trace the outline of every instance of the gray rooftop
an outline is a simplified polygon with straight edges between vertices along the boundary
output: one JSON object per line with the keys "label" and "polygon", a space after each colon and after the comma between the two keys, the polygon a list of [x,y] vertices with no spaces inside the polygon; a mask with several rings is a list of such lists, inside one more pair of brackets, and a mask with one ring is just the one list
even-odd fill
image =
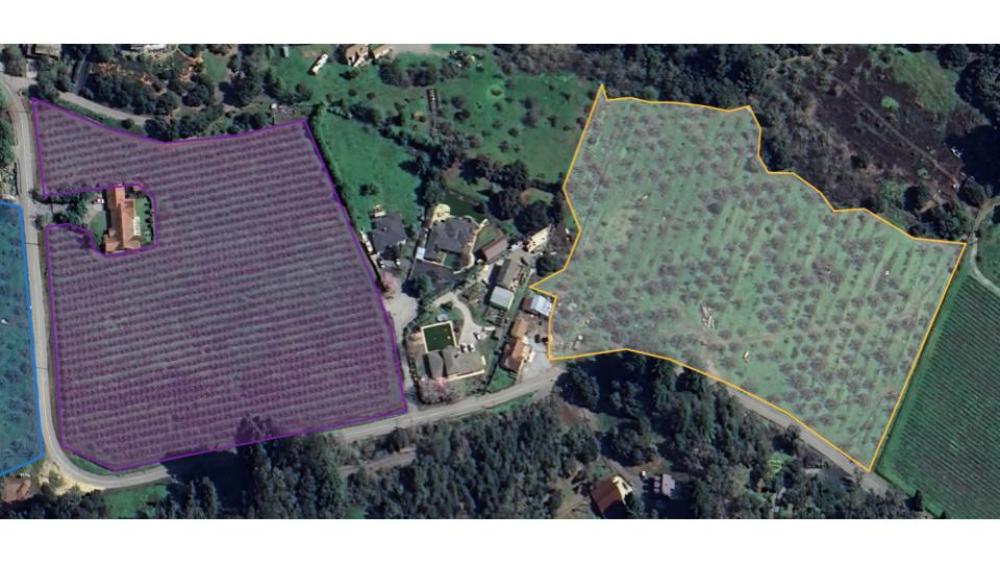
{"label": "gray rooftop", "polygon": [[441,251],[455,254],[460,254],[464,253],[474,237],[476,225],[472,220],[465,218],[451,217],[432,226],[427,239],[425,259],[433,261],[439,260]]}
{"label": "gray rooftop", "polygon": [[509,310],[514,300],[514,294],[509,290],[503,287],[497,286],[493,288],[493,289],[490,295],[490,304],[497,307],[505,310]]}
{"label": "gray rooftop", "polygon": [[371,235],[371,239],[375,252],[380,253],[405,241],[406,237],[405,229],[400,215],[397,213],[389,213],[381,217],[376,218],[372,220],[373,229]]}

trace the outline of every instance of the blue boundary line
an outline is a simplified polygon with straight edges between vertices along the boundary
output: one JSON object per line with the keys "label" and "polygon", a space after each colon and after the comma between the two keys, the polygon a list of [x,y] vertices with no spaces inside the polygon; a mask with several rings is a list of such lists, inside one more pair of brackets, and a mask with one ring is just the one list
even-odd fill
{"label": "blue boundary line", "polygon": [[20,232],[22,255],[22,267],[27,323],[29,338],[29,348],[32,374],[31,383],[34,391],[36,428],[37,443],[36,444],[37,454],[25,462],[11,468],[0,468],[0,477],[13,473],[44,458],[45,453],[41,419],[40,398],[38,392],[38,372],[35,355],[35,348],[29,278],[28,273],[27,243],[24,235],[25,229],[24,212],[20,205],[0,200],[0,205],[10,207],[17,210]]}

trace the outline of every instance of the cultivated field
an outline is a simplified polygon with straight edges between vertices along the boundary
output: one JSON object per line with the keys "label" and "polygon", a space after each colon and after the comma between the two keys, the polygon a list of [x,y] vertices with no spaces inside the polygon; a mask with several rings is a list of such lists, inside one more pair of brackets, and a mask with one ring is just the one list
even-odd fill
{"label": "cultivated field", "polygon": [[17,207],[0,200],[0,476],[28,463],[41,454],[31,342],[30,320],[27,308],[27,291],[24,266],[24,248],[20,215]]}
{"label": "cultivated field", "polygon": [[369,269],[305,124],[301,120],[243,135],[163,144],[113,131],[45,103],[33,102],[44,193],[62,193],[115,183],[140,181],[152,200],[156,240],[131,254],[106,256],[95,251],[91,230],[51,224],[45,231],[60,430],[65,449],[110,469],[119,470],[246,443],[356,423],[405,411],[393,334]]}
{"label": "cultivated field", "polygon": [[1000,470],[995,461],[1000,455],[1000,430],[995,423],[996,412],[1000,412],[1000,361],[996,353],[1000,346],[1000,299],[965,271],[963,266],[945,302],[879,461],[878,472],[910,494],[917,490],[921,491],[928,506],[935,512],[945,510],[954,517],[1000,518]]}
{"label": "cultivated field", "polygon": [[873,457],[963,245],[915,240],[872,215],[858,211],[834,213],[819,193],[791,174],[766,174],[757,156],[759,127],[747,109],[727,112],[676,104],[653,104],[630,100],[607,101],[601,92],[566,189],[581,227],[581,235],[565,271],[540,283],[538,287],[559,297],[551,323],[550,355],[566,358],[626,348],[670,358],[739,386],[787,411],[866,468]]}

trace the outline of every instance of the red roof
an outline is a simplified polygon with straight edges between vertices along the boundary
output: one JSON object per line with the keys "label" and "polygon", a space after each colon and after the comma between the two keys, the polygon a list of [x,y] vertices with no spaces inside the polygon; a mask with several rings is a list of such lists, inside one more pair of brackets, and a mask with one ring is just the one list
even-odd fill
{"label": "red roof", "polygon": [[135,201],[126,197],[124,186],[118,186],[105,191],[105,197],[110,219],[108,229],[102,242],[104,252],[108,253],[120,250],[138,248],[142,243],[134,231]]}
{"label": "red roof", "polygon": [[521,339],[515,339],[505,350],[502,360],[502,367],[510,371],[519,373],[527,357],[528,348]]}
{"label": "red roof", "polygon": [[619,489],[611,479],[605,479],[596,483],[591,492],[591,497],[601,514],[606,515],[610,512],[623,506],[625,500]]}

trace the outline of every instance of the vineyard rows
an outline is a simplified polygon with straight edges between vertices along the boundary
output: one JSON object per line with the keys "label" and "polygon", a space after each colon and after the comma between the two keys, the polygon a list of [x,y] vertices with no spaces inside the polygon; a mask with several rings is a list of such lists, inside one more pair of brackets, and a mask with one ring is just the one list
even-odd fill
{"label": "vineyard rows", "polygon": [[996,352],[1000,345],[1000,299],[970,275],[960,275],[944,307],[916,372],[879,464],[879,472],[911,494],[918,489],[933,509],[947,511],[952,517],[1000,518],[1000,471],[995,462],[1000,453],[1000,429],[992,422],[1000,408],[1000,366]]}
{"label": "vineyard rows", "polygon": [[334,195],[332,185],[304,122],[294,122],[244,135],[163,144],[110,131],[60,109],[37,102],[33,104],[45,190],[61,193],[134,182],[152,196],[155,227],[153,244],[127,256],[101,256],[89,234],[63,226],[48,226],[45,232],[61,432],[65,448],[110,469],[123,469],[265,439],[344,425],[403,412],[400,376],[393,335],[369,266]]}

